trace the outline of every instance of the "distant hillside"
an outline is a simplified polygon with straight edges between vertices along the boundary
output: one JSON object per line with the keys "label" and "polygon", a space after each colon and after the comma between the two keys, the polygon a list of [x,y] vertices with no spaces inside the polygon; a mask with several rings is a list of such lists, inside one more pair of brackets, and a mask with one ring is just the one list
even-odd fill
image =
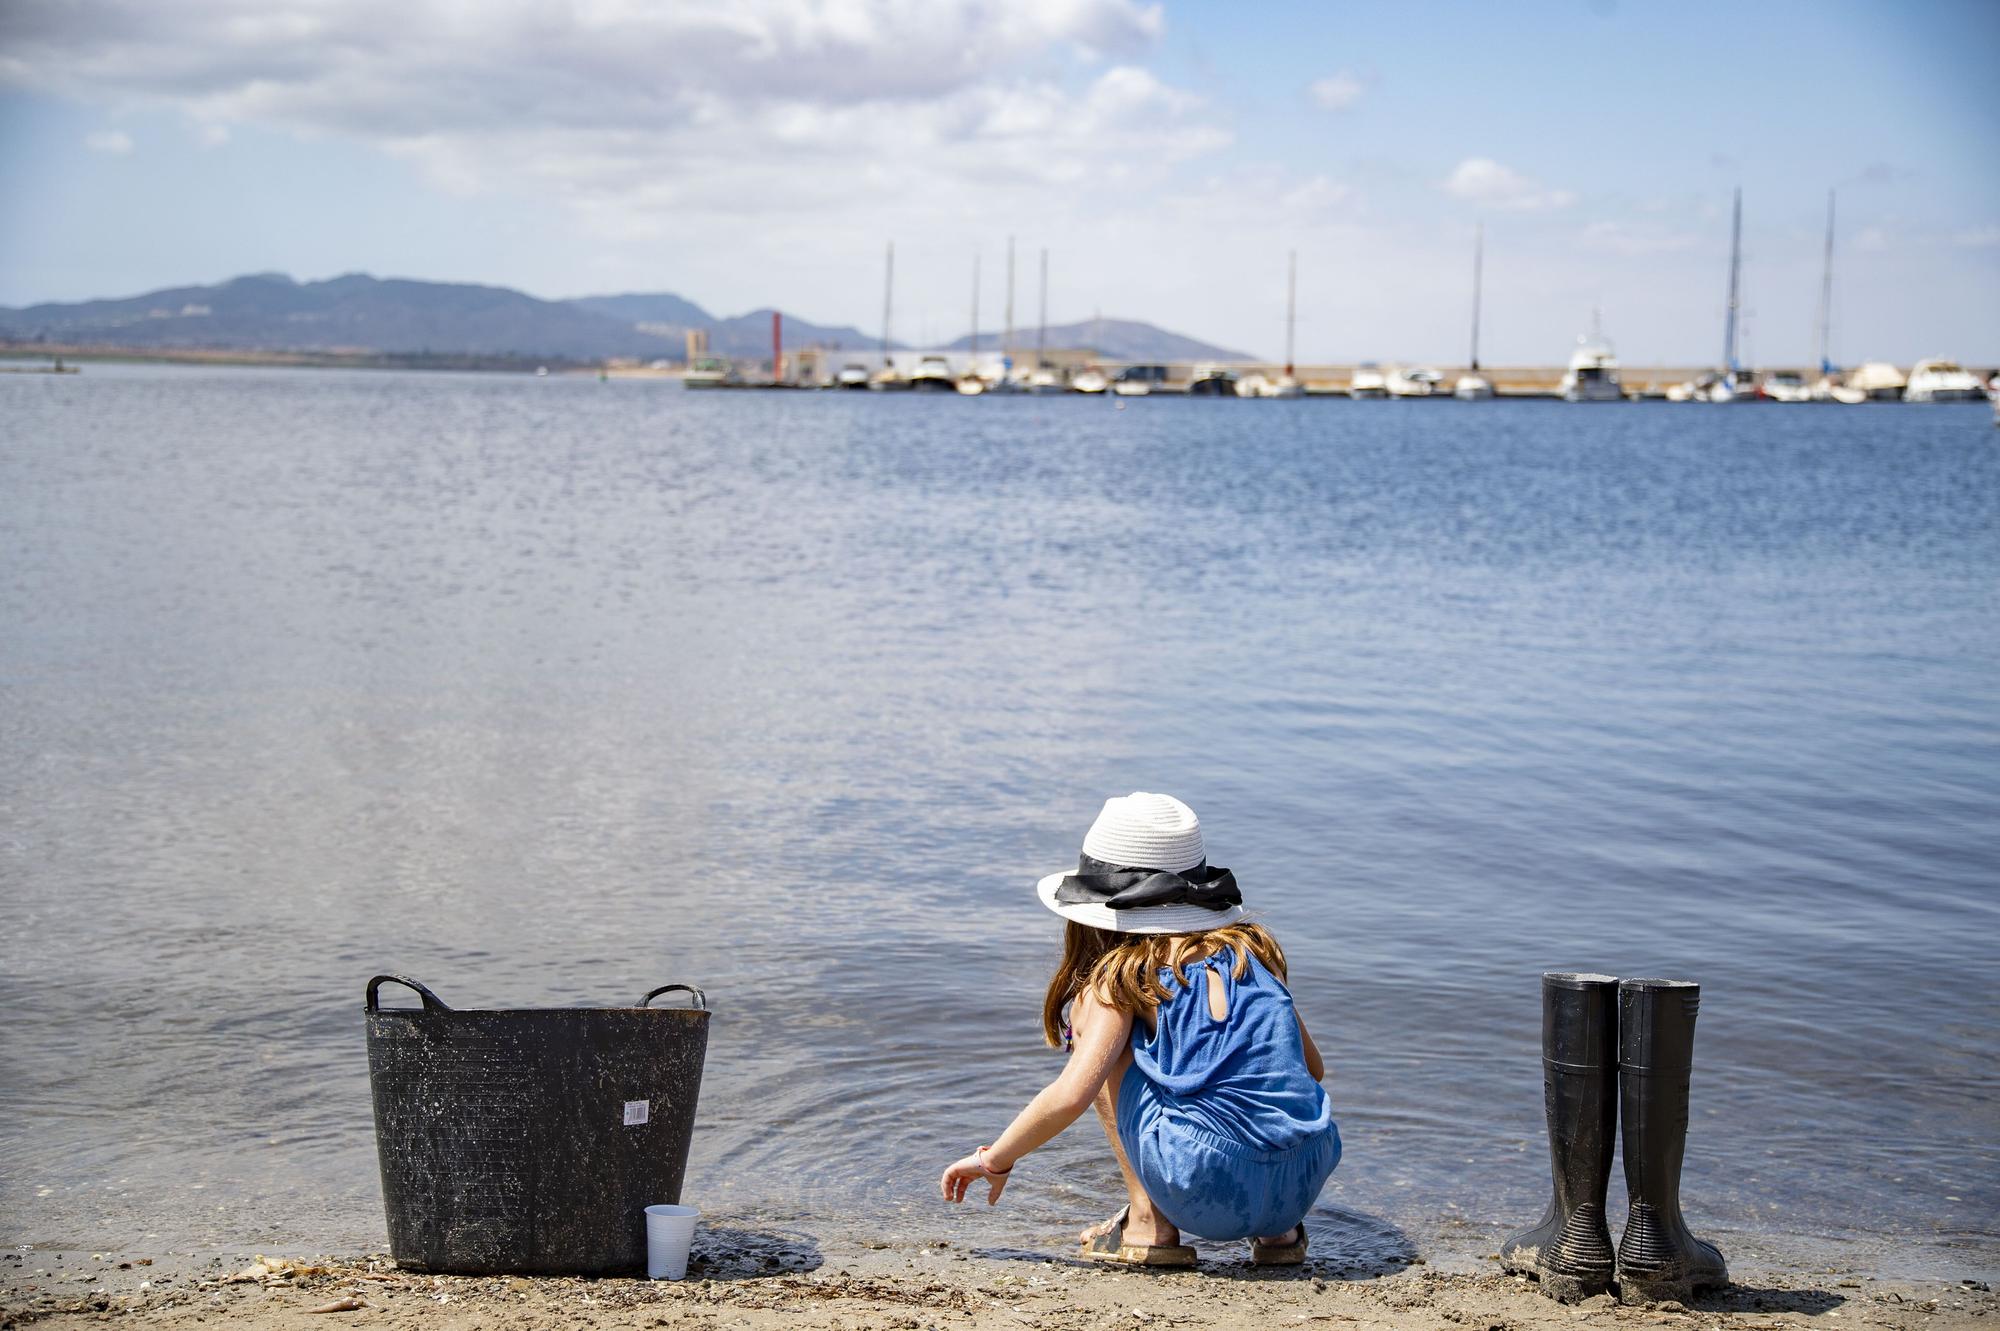
{"label": "distant hillside", "polygon": [[707,326],[715,322],[715,318],[697,304],[672,293],[633,293],[573,298],[564,303],[613,318],[625,324],[656,324],[684,328]]}
{"label": "distant hillside", "polygon": [[[731,318],[716,321],[710,327],[711,345],[726,354],[744,356],[767,354],[770,348],[771,309],[764,308]],[[788,348],[815,346],[839,349],[880,348],[880,333],[868,333],[848,326],[822,326],[786,313],[783,318],[783,341]]]}
{"label": "distant hillside", "polygon": [[[688,329],[705,328],[709,333],[711,350],[720,355],[746,358],[768,356],[771,347],[770,308],[765,308],[729,318],[719,318],[678,295],[662,292],[583,297],[568,301],[570,305],[619,319],[653,334],[681,338]],[[817,325],[792,314],[783,315],[783,342],[789,348],[812,346],[845,349],[879,346],[879,336],[850,327]]]}
{"label": "distant hillside", "polygon": [[214,285],[173,288],[128,298],[0,310],[0,334],[12,339],[104,344],[138,348],[213,348],[283,351],[363,351],[538,356],[584,359],[679,354],[673,340],[642,333],[631,324],[561,302],[549,302],[506,288],[349,275],[301,284],[282,274],[257,274]]}
{"label": "distant hillside", "polygon": [[[1047,327],[1046,344],[1049,348],[1094,349],[1103,359],[1119,361],[1251,361],[1259,359],[1247,353],[1219,347],[1139,321],[1108,318]],[[1014,344],[1017,350],[1032,347],[1038,334],[1034,328],[1015,330]],[[983,330],[980,341],[983,348],[994,349],[999,345],[1000,330]],[[970,335],[951,343],[947,350],[969,350]]]}
{"label": "distant hillside", "polygon": [[[282,273],[243,276],[215,285],[170,288],[132,297],[0,309],[0,340],[163,350],[372,353],[593,361],[616,357],[681,359],[687,329],[706,328],[715,353],[740,358],[767,358],[770,348],[770,308],[721,319],[674,293],[623,293],[549,302],[509,288],[349,275],[303,284]],[[1242,360],[1250,357],[1135,321],[1104,319],[1049,328],[1047,336],[1051,348],[1094,347],[1106,360]],[[819,325],[785,313],[782,339],[786,348],[820,347],[852,351],[879,349],[879,335],[848,326]],[[1032,333],[1016,333],[1016,347],[1030,346]],[[981,345],[997,346],[997,333],[987,333]]]}

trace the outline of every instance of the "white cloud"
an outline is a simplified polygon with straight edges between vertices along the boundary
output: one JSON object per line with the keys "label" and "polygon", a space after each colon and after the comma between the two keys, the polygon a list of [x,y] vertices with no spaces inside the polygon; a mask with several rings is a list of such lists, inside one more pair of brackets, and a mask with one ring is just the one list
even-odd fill
{"label": "white cloud", "polygon": [[1123,190],[1228,144],[1232,135],[1201,97],[1167,84],[1140,64],[1164,31],[1160,5],[1120,0],[735,0],[719,6],[588,0],[557,6],[526,0],[190,0],[165,8],[149,0],[14,0],[0,9],[0,82],[105,105],[145,100],[184,112],[211,146],[237,124],[359,140],[417,165],[435,185],[455,193],[523,193],[572,207],[596,235],[661,236],[693,215],[742,218],[811,210],[822,227],[846,217],[952,221],[1011,207],[1030,217],[1050,202],[1081,207],[1083,190]]}
{"label": "white cloud", "polygon": [[1565,190],[1549,189],[1496,161],[1486,158],[1467,158],[1460,162],[1449,177],[1441,183],[1441,189],[1454,196],[1492,209],[1526,212],[1560,210],[1576,202],[1575,193]]}
{"label": "white cloud", "polygon": [[1092,60],[1125,59],[1150,48],[1163,29],[1160,7],[1126,0],[1019,0],[1002,7],[971,0],[738,0],[714,6],[591,0],[560,6],[517,0],[468,5],[450,0],[275,0],[190,0],[167,9],[143,0],[15,0],[0,17],[7,81],[57,90],[134,93],[364,135],[409,136],[503,120],[600,127],[689,123],[705,98],[742,106],[782,102],[841,105],[938,97],[1070,50]]}
{"label": "white cloud", "polygon": [[2000,224],[1962,230],[1954,234],[1952,238],[1953,245],[1963,248],[1991,248],[2000,247]]}
{"label": "white cloud", "polygon": [[211,122],[199,126],[199,138],[202,146],[212,148],[227,144],[231,137],[231,131],[227,125]]}
{"label": "white cloud", "polygon": [[1349,110],[1359,102],[1367,90],[1364,81],[1349,71],[1340,70],[1309,85],[1308,94],[1317,105],[1328,111],[1339,112]]}
{"label": "white cloud", "polygon": [[1886,230],[1878,226],[1866,226],[1857,231],[1851,243],[1851,248],[1859,252],[1885,252],[1890,246],[1890,237]]}
{"label": "white cloud", "polygon": [[120,130],[101,130],[88,133],[84,139],[85,146],[91,151],[112,155],[127,155],[133,151],[134,145],[129,135]]}

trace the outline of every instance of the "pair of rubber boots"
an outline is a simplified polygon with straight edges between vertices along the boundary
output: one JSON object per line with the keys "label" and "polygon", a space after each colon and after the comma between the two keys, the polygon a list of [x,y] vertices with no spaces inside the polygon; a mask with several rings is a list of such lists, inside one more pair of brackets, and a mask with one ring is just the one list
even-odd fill
{"label": "pair of rubber boots", "polygon": [[[1501,1249],[1501,1265],[1511,1272],[1536,1275],[1545,1294],[1567,1303],[1609,1291],[1615,1281],[1622,1302],[1687,1301],[1696,1290],[1727,1285],[1727,1269],[1718,1249],[1690,1234],[1680,1211],[1679,1188],[1688,1123],[1689,1081],[1700,986],[1688,982],[1549,972],[1542,977],[1545,1105],[1554,1185],[1551,1203],[1540,1223],[1509,1238]],[[1616,1250],[1612,1248],[1605,1211],[1606,1193],[1621,1110],[1629,1216]]]}

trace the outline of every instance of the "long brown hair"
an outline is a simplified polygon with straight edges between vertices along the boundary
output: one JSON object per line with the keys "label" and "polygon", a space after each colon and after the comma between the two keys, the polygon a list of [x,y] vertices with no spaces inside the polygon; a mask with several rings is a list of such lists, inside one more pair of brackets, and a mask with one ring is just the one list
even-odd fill
{"label": "long brown hair", "polygon": [[1186,987],[1185,967],[1227,950],[1234,954],[1232,976],[1241,980],[1253,955],[1282,983],[1288,975],[1283,949],[1266,929],[1254,923],[1244,922],[1196,933],[1137,935],[1103,930],[1066,920],[1064,952],[1046,992],[1043,1010],[1044,1035],[1050,1047],[1063,1047],[1063,1009],[1086,990],[1115,1008],[1138,1015],[1149,1014],[1172,995],[1160,979],[1160,971],[1169,969],[1178,983]]}

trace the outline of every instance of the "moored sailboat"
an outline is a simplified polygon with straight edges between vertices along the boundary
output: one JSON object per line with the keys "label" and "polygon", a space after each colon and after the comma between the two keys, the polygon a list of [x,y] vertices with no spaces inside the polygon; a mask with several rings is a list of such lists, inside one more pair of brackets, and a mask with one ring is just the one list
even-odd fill
{"label": "moored sailboat", "polygon": [[1739,186],[1734,193],[1732,211],[1732,240],[1729,270],[1722,367],[1713,375],[1704,375],[1695,383],[1694,400],[1719,403],[1756,401],[1758,397],[1756,378],[1739,363],[1737,348],[1738,319],[1740,306],[1741,239],[1741,190]]}
{"label": "moored sailboat", "polygon": [[974,260],[971,305],[971,330],[969,336],[970,362],[966,371],[956,380],[955,387],[960,395],[973,396],[984,394],[987,387],[985,380],[978,374],[979,350],[979,314],[980,256],[975,252]]}
{"label": "moored sailboat", "polygon": [[1458,377],[1453,387],[1452,396],[1460,400],[1478,400],[1494,397],[1493,383],[1479,372],[1479,338],[1483,258],[1483,222],[1476,228],[1470,360],[1467,373]]}
{"label": "moored sailboat", "polygon": [[1829,189],[1828,194],[1827,221],[1823,249],[1822,278],[1816,324],[1820,377],[1807,391],[1807,401],[1855,404],[1866,400],[1866,395],[1847,385],[1830,360],[1830,330],[1832,303],[1832,264],[1834,251],[1835,191]]}
{"label": "moored sailboat", "polygon": [[886,243],[884,300],[880,351],[882,363],[880,369],[867,379],[866,388],[877,391],[894,391],[910,388],[912,384],[899,375],[894,365],[891,336],[893,304],[894,245],[892,241]]}
{"label": "moored sailboat", "polygon": [[1288,274],[1285,361],[1282,374],[1275,380],[1268,380],[1260,376],[1254,390],[1255,396],[1277,398],[1294,398],[1303,396],[1303,386],[1295,375],[1294,356],[1296,301],[1296,250],[1288,252]]}

